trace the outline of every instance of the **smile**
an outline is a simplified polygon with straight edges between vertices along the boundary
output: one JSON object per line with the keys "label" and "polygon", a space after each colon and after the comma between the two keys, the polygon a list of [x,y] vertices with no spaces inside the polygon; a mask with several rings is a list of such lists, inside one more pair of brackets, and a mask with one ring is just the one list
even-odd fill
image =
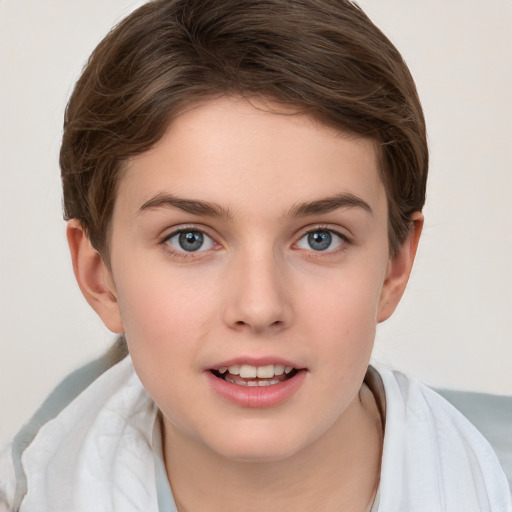
{"label": "smile", "polygon": [[253,408],[265,408],[277,406],[286,402],[302,387],[308,373],[307,368],[296,368],[288,364],[267,364],[261,365],[247,364],[242,361],[234,364],[228,363],[204,372],[207,381],[213,392],[226,400],[238,406]]}
{"label": "smile", "polygon": [[212,371],[215,376],[229,383],[241,386],[254,387],[274,386],[291,378],[298,372],[294,367],[277,364],[271,364],[263,366],[254,366],[246,364],[240,365],[232,365],[228,367],[224,366]]}

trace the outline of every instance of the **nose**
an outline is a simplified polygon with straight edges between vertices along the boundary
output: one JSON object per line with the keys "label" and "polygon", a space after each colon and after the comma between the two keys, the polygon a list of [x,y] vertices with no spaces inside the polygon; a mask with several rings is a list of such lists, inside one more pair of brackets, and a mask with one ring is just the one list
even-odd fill
{"label": "nose", "polygon": [[271,254],[246,254],[239,257],[232,264],[226,284],[227,290],[227,302],[224,312],[224,321],[231,329],[250,331],[261,334],[276,333],[288,327],[291,321],[292,313],[292,305],[289,299],[290,291],[286,282],[286,274],[282,264]]}

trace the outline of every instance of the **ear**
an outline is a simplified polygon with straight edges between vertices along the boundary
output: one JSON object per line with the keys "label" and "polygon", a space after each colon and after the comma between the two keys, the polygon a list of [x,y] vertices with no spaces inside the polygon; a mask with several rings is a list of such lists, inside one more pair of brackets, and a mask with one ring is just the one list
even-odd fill
{"label": "ear", "polygon": [[67,239],[70,250],[75,277],[82,292],[88,303],[100,317],[108,329],[115,333],[123,333],[124,331],[111,272],[101,256],[91,243],[80,222],[76,218],[68,221],[67,230]]}
{"label": "ear", "polygon": [[412,268],[423,226],[424,218],[421,212],[415,212],[411,217],[411,225],[408,236],[396,254],[389,260],[387,272],[380,299],[377,321],[382,322],[389,318],[396,308],[405,290]]}

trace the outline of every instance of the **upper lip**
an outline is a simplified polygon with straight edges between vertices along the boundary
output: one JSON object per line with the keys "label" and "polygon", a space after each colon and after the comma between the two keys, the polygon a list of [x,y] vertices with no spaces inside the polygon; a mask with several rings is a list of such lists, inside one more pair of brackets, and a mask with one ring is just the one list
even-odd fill
{"label": "upper lip", "polygon": [[219,368],[237,365],[247,365],[257,367],[272,365],[281,365],[287,367],[291,367],[298,370],[300,369],[304,369],[304,367],[296,362],[284,358],[271,356],[259,357],[248,356],[244,357],[243,355],[214,364],[206,369],[209,370],[218,370]]}

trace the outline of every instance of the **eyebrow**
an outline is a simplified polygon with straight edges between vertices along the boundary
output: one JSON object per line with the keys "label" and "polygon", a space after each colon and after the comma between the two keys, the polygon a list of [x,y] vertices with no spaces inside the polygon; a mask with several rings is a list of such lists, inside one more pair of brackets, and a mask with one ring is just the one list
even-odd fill
{"label": "eyebrow", "polygon": [[145,211],[160,208],[175,208],[194,215],[199,215],[224,218],[228,219],[232,218],[230,211],[214,203],[198,200],[180,198],[174,195],[166,193],[160,193],[147,201],[139,208],[138,213],[141,213]]}
{"label": "eyebrow", "polygon": [[287,215],[293,217],[302,217],[328,213],[341,208],[359,208],[373,215],[372,209],[368,203],[357,196],[350,193],[339,194],[310,202],[306,202],[295,205],[290,209]]}
{"label": "eyebrow", "polygon": [[[230,211],[217,204],[206,201],[180,198],[174,195],[166,193],[160,193],[148,200],[139,208],[138,213],[153,209],[164,208],[175,208],[190,214],[232,219],[232,215]],[[309,202],[300,203],[293,206],[285,216],[292,217],[302,217],[328,213],[341,208],[359,208],[373,215],[373,212],[369,204],[362,199],[350,193],[343,193],[337,195]]]}

